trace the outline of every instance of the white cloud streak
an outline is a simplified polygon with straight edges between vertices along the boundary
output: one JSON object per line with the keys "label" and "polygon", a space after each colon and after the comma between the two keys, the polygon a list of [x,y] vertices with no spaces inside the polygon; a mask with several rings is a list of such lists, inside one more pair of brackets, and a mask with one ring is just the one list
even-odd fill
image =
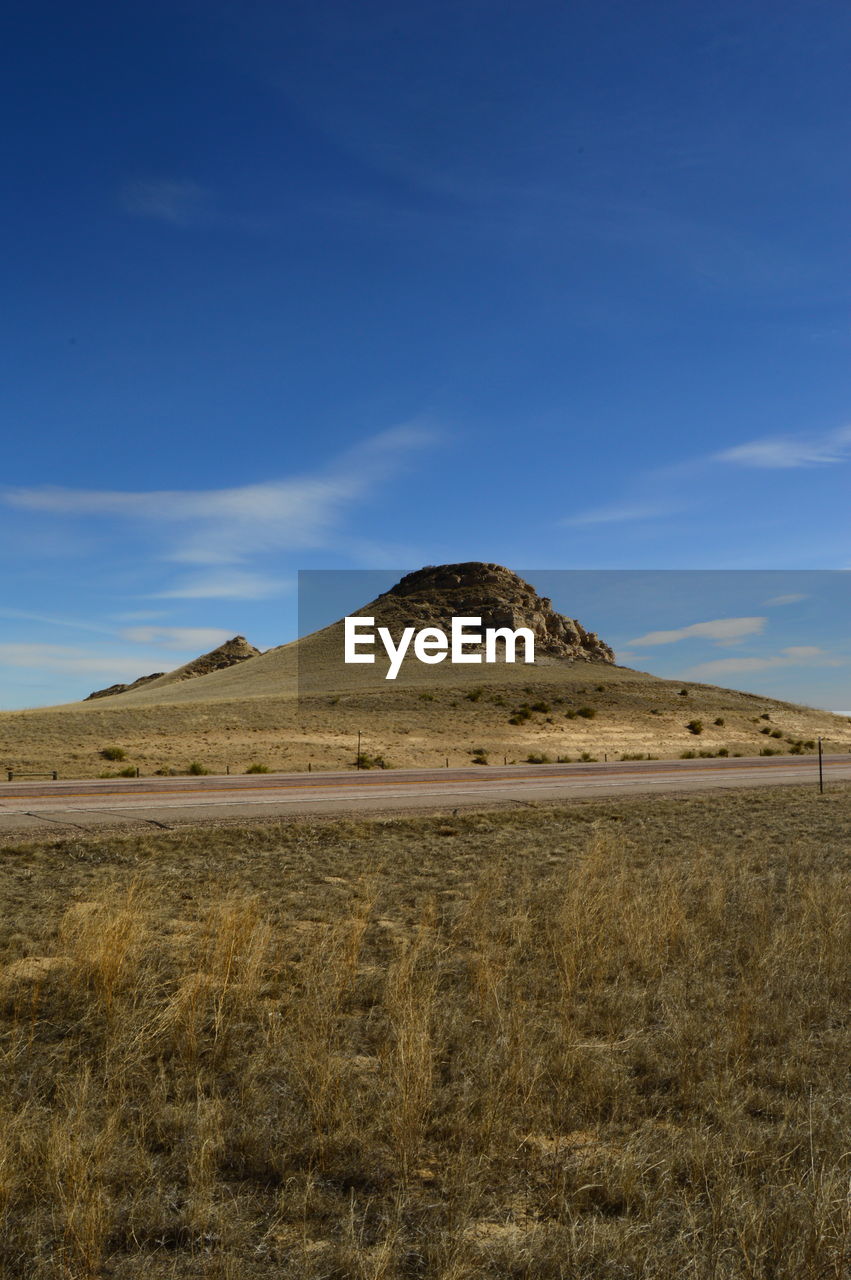
{"label": "white cloud streak", "polygon": [[235,570],[218,570],[189,576],[156,595],[157,599],[224,599],[255,600],[272,598],[293,590],[295,580],[275,578],[258,573]]}
{"label": "white cloud streak", "polygon": [[205,649],[217,647],[232,638],[233,632],[219,628],[165,627],[149,626],[126,628],[120,632],[121,638],[134,644],[157,644],[169,649],[201,651]]}
{"label": "white cloud streak", "polygon": [[769,469],[786,469],[828,465],[845,462],[851,455],[851,425],[820,436],[800,437],[784,436],[754,440],[713,455],[712,460],[747,467]]}
{"label": "white cloud streak", "polygon": [[[435,433],[417,426],[405,425],[381,433],[353,447],[321,473],[217,490],[169,490],[138,492],[83,490],[54,487],[6,489],[0,499],[13,508],[49,515],[120,520],[142,526],[166,544],[162,558],[187,565],[215,567],[238,565],[261,554],[328,546],[351,507],[369,498],[381,484],[399,471],[416,452],[434,443]],[[286,585],[271,578],[234,570],[229,574],[200,574],[157,593],[162,598],[230,598],[255,599],[279,593]]]}
{"label": "white cloud streak", "polygon": [[654,631],[628,641],[631,646],[652,646],[669,644],[692,638],[703,638],[726,642],[747,636],[761,633],[767,620],[763,617],[741,617],[710,620],[693,624],[677,629]]}
{"label": "white cloud streak", "polygon": [[158,659],[125,653],[106,653],[58,645],[25,643],[27,644],[0,644],[0,666],[58,672],[69,675],[92,674],[106,679],[111,676],[118,680],[135,678],[139,673],[137,668],[147,663],[153,670]]}
{"label": "white cloud streak", "polygon": [[763,601],[764,607],[776,607],[789,605],[800,602],[810,597],[805,593],[790,593],[783,595],[779,595]]}
{"label": "white cloud streak", "polygon": [[778,668],[794,666],[815,667],[838,667],[847,665],[847,659],[833,656],[816,646],[791,646],[782,650],[779,654],[747,657],[734,657],[706,662],[695,666],[681,673],[681,678],[700,680],[705,678],[757,672]]}
{"label": "white cloud streak", "polygon": [[134,216],[148,218],[178,226],[189,226],[204,218],[209,202],[209,194],[200,184],[190,181],[156,179],[158,180],[140,180],[127,183],[120,192],[121,203],[126,211]]}
{"label": "white cloud streak", "polygon": [[657,502],[639,502],[631,503],[627,501],[620,504],[616,503],[590,509],[579,514],[563,518],[559,523],[566,526],[580,526],[650,520],[676,514],[686,509],[686,504],[663,501]]}

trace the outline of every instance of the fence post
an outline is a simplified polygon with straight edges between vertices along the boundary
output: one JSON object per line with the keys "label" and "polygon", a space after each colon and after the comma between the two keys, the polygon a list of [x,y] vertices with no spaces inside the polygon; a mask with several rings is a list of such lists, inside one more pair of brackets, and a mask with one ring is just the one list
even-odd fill
{"label": "fence post", "polygon": [[8,780],[9,782],[13,781],[14,778],[14,774],[12,770],[7,770],[8,776]]}

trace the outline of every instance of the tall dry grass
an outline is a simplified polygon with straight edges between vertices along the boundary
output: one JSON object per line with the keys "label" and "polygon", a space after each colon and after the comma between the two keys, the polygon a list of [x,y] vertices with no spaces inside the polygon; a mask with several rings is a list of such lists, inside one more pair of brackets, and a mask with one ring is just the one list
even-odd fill
{"label": "tall dry grass", "polygon": [[669,834],[667,846],[592,824],[582,842],[565,846],[543,812],[498,819],[491,860],[475,820],[393,824],[394,848],[408,843],[408,859],[389,860],[380,825],[341,828],[340,843],[356,874],[324,877],[290,863],[280,881],[285,910],[268,894],[213,880],[169,916],[157,878],[137,870],[45,919],[42,952],[7,961],[0,975],[0,1267],[8,1277],[356,1277],[360,1280],[424,1277],[694,1278],[698,1280],[842,1280],[851,1264],[848,1061],[849,925],[848,870],[830,842],[807,845],[740,827],[728,840],[695,845]]}

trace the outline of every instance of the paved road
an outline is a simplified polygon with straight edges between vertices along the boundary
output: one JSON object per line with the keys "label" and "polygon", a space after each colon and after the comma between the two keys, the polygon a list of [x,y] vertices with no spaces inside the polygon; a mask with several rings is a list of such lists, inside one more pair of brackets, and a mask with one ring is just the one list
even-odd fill
{"label": "paved road", "polygon": [[[815,756],[701,760],[650,761],[601,764],[488,767],[370,772],[327,772],[265,775],[66,781],[0,781],[0,834],[142,825],[164,826],[227,819],[448,809],[613,796],[791,784],[818,785],[818,768]],[[824,782],[851,781],[851,755],[825,756]]]}

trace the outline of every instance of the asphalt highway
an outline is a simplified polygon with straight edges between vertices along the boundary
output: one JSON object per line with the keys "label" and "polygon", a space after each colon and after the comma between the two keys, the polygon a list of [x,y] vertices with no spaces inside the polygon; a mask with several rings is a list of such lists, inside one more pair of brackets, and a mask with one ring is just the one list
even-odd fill
{"label": "asphalt highway", "polygon": [[[572,799],[800,784],[818,787],[818,764],[815,756],[789,756],[496,767],[161,778],[0,782],[0,835],[150,825],[169,828],[177,824],[287,816],[352,815],[380,812],[439,811],[543,802],[568,802]],[[851,754],[824,756],[824,782],[851,781]]]}

